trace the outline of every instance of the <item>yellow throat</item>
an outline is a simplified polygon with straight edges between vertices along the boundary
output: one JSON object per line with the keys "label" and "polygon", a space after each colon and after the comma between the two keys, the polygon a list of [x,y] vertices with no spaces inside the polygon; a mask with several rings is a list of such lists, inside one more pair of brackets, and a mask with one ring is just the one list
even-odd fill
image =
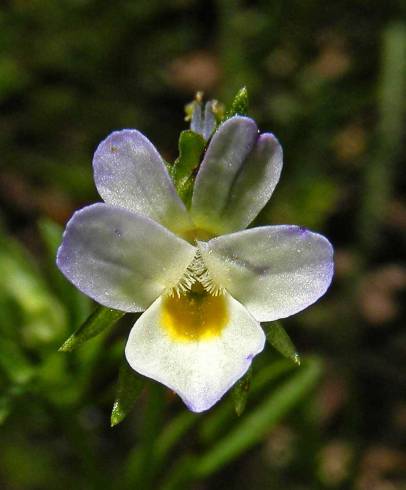
{"label": "yellow throat", "polygon": [[198,283],[192,286],[192,290],[177,296],[168,296],[163,298],[161,310],[161,324],[174,340],[186,342],[190,341],[207,340],[218,337],[228,322],[228,307],[225,294],[221,294],[216,296],[212,295],[203,289],[204,288]]}

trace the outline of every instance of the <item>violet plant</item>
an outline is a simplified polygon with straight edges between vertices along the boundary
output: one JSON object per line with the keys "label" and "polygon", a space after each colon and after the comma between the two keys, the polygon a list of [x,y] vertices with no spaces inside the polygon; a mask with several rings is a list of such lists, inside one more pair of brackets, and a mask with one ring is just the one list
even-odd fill
{"label": "violet plant", "polygon": [[[267,338],[260,322],[271,322],[288,317],[308,307],[325,293],[333,277],[333,249],[326,237],[294,225],[263,226],[248,228],[271,197],[282,171],[282,148],[272,133],[260,133],[254,120],[244,115],[243,105],[247,93],[243,90],[238,94],[230,111],[216,124],[219,117],[212,102],[207,103],[203,113],[200,100],[195,101],[190,131],[182,132],[180,140],[180,157],[173,166],[167,166],[151,142],[140,131],[127,129],[113,132],[97,148],[93,161],[95,185],[104,202],[91,205],[76,212],[68,223],[57,256],[58,267],[78,289],[109,310],[97,314],[64,345],[63,350],[69,350],[75,342],[92,336],[127,312],[140,314],[129,335],[125,351],[127,362],[136,373],[162,383],[179,395],[190,410],[197,412],[208,410],[247,372],[255,356],[263,350]],[[292,358],[298,359],[290,340],[280,324],[276,324],[268,337],[274,346]]]}

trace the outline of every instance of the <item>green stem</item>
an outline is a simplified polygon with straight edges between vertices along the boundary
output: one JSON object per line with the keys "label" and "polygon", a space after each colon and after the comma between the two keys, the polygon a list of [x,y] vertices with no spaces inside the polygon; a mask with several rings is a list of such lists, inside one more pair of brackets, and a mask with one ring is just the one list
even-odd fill
{"label": "green stem", "polygon": [[156,443],[161,430],[164,411],[164,389],[159,385],[155,383],[150,383],[148,387],[148,402],[145,407],[144,418],[142,424],[142,431],[138,446],[129,458],[127,465],[127,474],[126,481],[122,488],[135,488],[145,490],[152,489],[157,470],[157,461],[155,456],[156,448]]}

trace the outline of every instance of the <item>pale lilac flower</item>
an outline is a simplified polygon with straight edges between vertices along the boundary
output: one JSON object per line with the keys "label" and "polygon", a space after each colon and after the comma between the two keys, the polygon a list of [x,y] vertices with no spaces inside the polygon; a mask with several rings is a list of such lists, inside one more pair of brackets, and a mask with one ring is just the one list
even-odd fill
{"label": "pale lilac flower", "polygon": [[57,259],[58,266],[70,281],[83,292],[105,306],[129,312],[145,311],[132,328],[126,347],[126,357],[133,369],[166,385],[177,393],[191,410],[198,412],[210,409],[248,369],[253,359],[264,347],[265,336],[259,322],[289,317],[315,302],[328,289],[333,273],[332,246],[325,237],[296,226],[265,226],[245,230],[268,201],[279,179],[282,166],[282,150],[276,138],[270,133],[259,135],[255,122],[251,118],[235,116],[221,125],[212,138],[197,175],[190,210],[186,208],[177,193],[162,158],[146,137],[136,130],[125,130],[112,133],[98,147],[93,160],[96,187],[105,202],[88,206],[74,214],[67,226]]}

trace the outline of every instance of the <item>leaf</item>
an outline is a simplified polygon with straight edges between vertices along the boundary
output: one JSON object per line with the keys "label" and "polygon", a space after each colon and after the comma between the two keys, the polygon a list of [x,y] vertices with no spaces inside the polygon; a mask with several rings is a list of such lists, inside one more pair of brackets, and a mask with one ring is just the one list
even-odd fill
{"label": "leaf", "polygon": [[116,392],[116,396],[111,415],[111,428],[124,420],[131,410],[136,400],[139,396],[145,384],[145,379],[139,375],[130,367],[125,358],[124,358],[120,367]]}
{"label": "leaf", "polygon": [[404,22],[394,22],[388,24],[383,31],[380,75],[376,98],[378,119],[376,133],[373,138],[374,144],[372,151],[368,159],[368,164],[364,164],[364,177],[362,199],[358,217],[358,228],[362,256],[366,259],[368,255],[372,255],[383,244],[381,230],[384,225],[390,203],[396,183],[397,173],[397,165],[401,158],[404,141],[404,122],[406,114],[405,94],[406,88],[406,26]]}
{"label": "leaf", "polygon": [[165,480],[160,487],[160,490],[176,490],[190,488],[186,483],[193,477],[193,470],[196,464],[197,458],[190,454],[184,454],[183,456],[179,457],[174,466],[167,474]]}
{"label": "leaf", "polygon": [[202,455],[196,463],[194,475],[195,478],[203,478],[212,474],[231,461],[237,458],[245,451],[263,439],[266,434],[310,392],[316,384],[322,372],[322,367],[318,358],[307,359],[299,371],[273,392],[253,411],[247,416],[229,433],[222,439],[218,440],[206,453]]}
{"label": "leaf", "polygon": [[[219,438],[220,435],[224,433],[231,421],[235,420],[233,403],[222,403],[216,407],[214,411],[210,414],[206,415],[200,427],[200,437],[203,443],[210,444]],[[255,378],[253,377],[250,390],[250,397],[254,397],[265,390],[270,391],[276,380],[285,375],[294,368],[292,363],[286,359],[279,359],[256,372]]]}
{"label": "leaf", "polygon": [[223,122],[232,117],[236,115],[245,116],[248,114],[248,92],[246,87],[242,87],[237,93],[234,98],[230,108],[226,113],[223,119]]}
{"label": "leaf", "polygon": [[202,417],[198,414],[192,413],[193,412],[184,411],[170,421],[161,432],[155,444],[155,457],[158,465],[161,465],[165,458],[178,441],[182,440],[185,435],[197,422]]}
{"label": "leaf", "polygon": [[293,343],[285,330],[282,325],[278,320],[273,322],[267,322],[262,324],[266,334],[268,342],[277,350],[283,355],[297,364],[300,365],[300,357]]}
{"label": "leaf", "polygon": [[4,234],[0,228],[0,270],[3,278],[0,284],[0,292],[2,313],[0,323],[4,322],[5,317],[11,312],[15,322],[19,322],[16,334],[21,336],[21,343],[30,347],[46,344],[54,340],[58,340],[59,336],[64,334],[66,323],[66,315],[63,305],[54,295],[45,282],[40,269],[37,266],[32,256],[24,249],[19,242]]}
{"label": "leaf", "polygon": [[88,340],[96,336],[106,329],[112,326],[121,318],[126,314],[123,312],[101,306],[99,306],[88,318],[64,343],[58,350],[62,352],[69,352],[74,350]]}
{"label": "leaf", "polygon": [[244,376],[239,380],[238,380],[233,389],[232,394],[234,405],[235,411],[238,416],[241,416],[245,409],[251,385],[252,375],[252,369],[250,368]]}
{"label": "leaf", "polygon": [[187,205],[194,182],[193,174],[194,170],[198,168],[205,145],[205,139],[200,135],[190,130],[186,130],[181,132],[179,140],[179,156],[174,163],[170,170],[175,186],[180,196]]}

